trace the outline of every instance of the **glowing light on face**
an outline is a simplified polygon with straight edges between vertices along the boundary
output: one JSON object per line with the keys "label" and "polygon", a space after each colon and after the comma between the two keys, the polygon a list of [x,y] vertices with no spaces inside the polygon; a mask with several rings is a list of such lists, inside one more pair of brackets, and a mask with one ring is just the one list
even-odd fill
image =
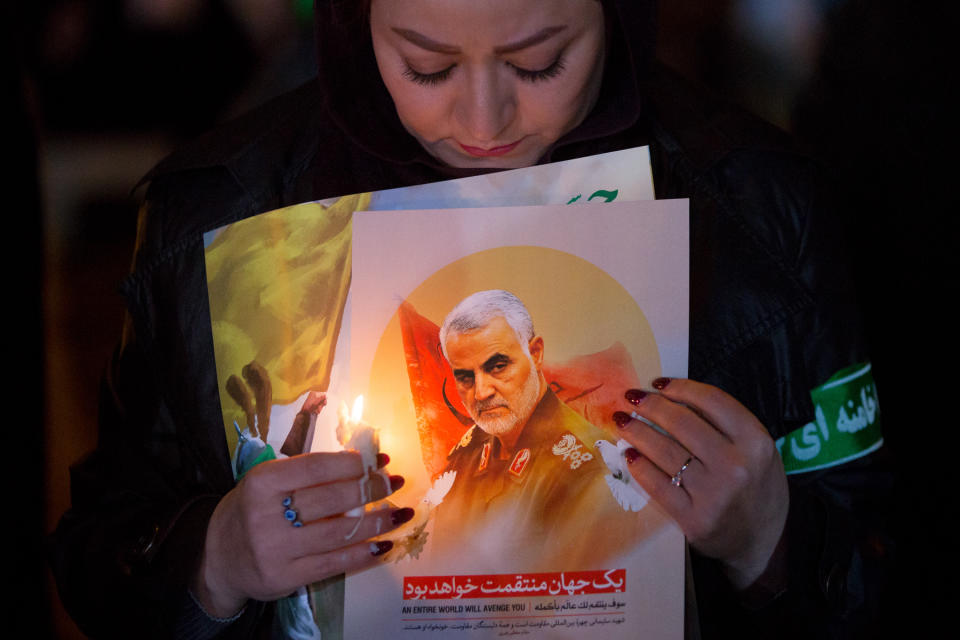
{"label": "glowing light on face", "polygon": [[404,126],[430,154],[448,165],[459,167],[513,168],[534,165],[548,147],[582,121],[596,101],[603,67],[604,43],[604,20],[601,4],[595,0],[385,0],[373,0],[371,7],[371,33],[379,70]]}

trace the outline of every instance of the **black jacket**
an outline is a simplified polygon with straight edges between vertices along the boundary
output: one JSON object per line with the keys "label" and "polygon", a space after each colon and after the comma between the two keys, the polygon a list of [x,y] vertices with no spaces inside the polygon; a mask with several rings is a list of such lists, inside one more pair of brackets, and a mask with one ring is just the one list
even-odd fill
{"label": "black jacket", "polygon": [[[380,82],[347,83],[359,93],[344,105],[343,79],[329,76],[348,67],[344,60],[326,61],[321,54],[322,77],[212,134],[164,161],[151,174],[140,218],[134,268],[121,287],[130,313],[123,338],[103,383],[99,448],[72,469],[72,505],[54,535],[53,565],[64,604],[84,630],[97,637],[167,636],[184,607],[185,586],[195,566],[212,509],[233,484],[218,398],[203,259],[202,232],[263,212],[307,200],[433,181],[467,174],[438,164],[403,131]],[[721,387],[743,402],[777,438],[814,419],[809,391],[846,366],[866,359],[826,193],[811,162],[793,153],[777,131],[694,91],[670,73],[647,63],[647,52],[628,47],[623,32],[647,19],[634,2],[607,5],[611,21],[609,61],[598,105],[583,124],[559,141],[543,160],[556,160],[650,143],[657,196],[691,198],[691,312],[689,377]],[[847,637],[873,620],[889,558],[883,518],[889,475],[883,467],[881,452],[842,466],[792,477],[786,544],[789,584],[786,592],[751,609],[729,588],[714,561],[693,557],[703,636]],[[270,629],[271,605],[254,604],[225,633],[231,637],[261,636]],[[354,71],[371,63],[362,41],[353,44]],[[353,27],[341,20],[336,33],[350,34]],[[328,53],[337,56],[337,40],[330,35]]]}

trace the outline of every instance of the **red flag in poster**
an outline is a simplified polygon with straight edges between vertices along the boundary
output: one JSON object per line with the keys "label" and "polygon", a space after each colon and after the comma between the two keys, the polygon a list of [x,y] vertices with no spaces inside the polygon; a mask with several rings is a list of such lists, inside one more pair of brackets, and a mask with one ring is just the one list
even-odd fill
{"label": "red flag in poster", "polygon": [[615,435],[618,430],[612,418],[614,412],[623,410],[624,393],[627,389],[642,388],[630,354],[622,343],[618,341],[603,351],[572,358],[565,362],[556,364],[545,362],[543,369],[545,377],[558,398],[589,422]]}
{"label": "red flag in poster", "polygon": [[398,312],[409,379],[416,415],[418,432],[424,464],[431,477],[437,476],[445,468],[447,455],[473,421],[468,415],[455,388],[452,371],[440,349],[438,325],[422,316],[408,302],[402,302]]}

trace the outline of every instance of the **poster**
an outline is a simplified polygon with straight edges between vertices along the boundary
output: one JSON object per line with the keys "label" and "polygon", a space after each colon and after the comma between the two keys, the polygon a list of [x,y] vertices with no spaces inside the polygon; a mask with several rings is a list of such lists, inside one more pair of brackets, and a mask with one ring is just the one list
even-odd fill
{"label": "poster", "polygon": [[[593,203],[576,209],[561,205],[355,214],[354,218],[350,388],[365,397],[364,419],[380,429],[381,448],[391,454],[391,472],[405,476],[406,485],[390,498],[393,505],[417,507],[417,516],[391,537],[397,545],[383,566],[346,579],[345,637],[380,638],[414,637],[430,631],[481,638],[520,634],[543,638],[603,636],[609,638],[682,636],[683,538],[678,529],[655,506],[642,500],[637,512],[618,501],[616,476],[596,440],[616,449],[617,435],[611,419],[624,390],[665,373],[685,376],[687,335],[687,251],[687,201]],[[480,328],[469,331],[470,343],[447,336],[444,353],[437,334],[447,315],[466,298],[506,290],[525,305],[539,342],[528,349],[534,356],[511,385],[491,382],[495,390],[462,390],[459,375],[479,389],[486,370],[498,366],[497,359],[521,362],[509,349],[526,338]],[[510,432],[520,434],[512,446],[489,436],[481,409],[484,397],[501,400],[517,415]],[[543,374],[538,392],[527,397],[532,409],[524,411],[520,379],[533,370]]]}
{"label": "poster", "polygon": [[[649,209],[678,222],[678,226],[662,231],[631,203],[653,199],[648,150],[639,148],[554,164],[420,186],[330,199],[269,212],[205,233],[204,240],[215,355],[225,433],[237,478],[263,459],[267,448],[280,457],[309,450],[336,450],[337,405],[366,387],[369,409],[363,419],[381,428],[381,449],[392,454],[391,472],[416,477],[394,501],[398,502],[428,488],[440,462],[440,443],[426,457],[419,433],[415,455],[401,462],[392,447],[407,436],[392,430],[414,418],[410,378],[390,387],[399,397],[371,389],[372,374],[380,375],[377,344],[397,356],[398,310],[406,300],[409,318],[437,318],[440,311],[431,307],[432,289],[489,251],[506,252],[503,263],[524,271],[523,263],[546,265],[580,288],[569,288],[569,301],[595,290],[615,292],[596,313],[628,324],[643,315],[645,332],[621,331],[619,345],[598,346],[582,339],[603,331],[582,331],[586,312],[581,307],[573,336],[551,332],[547,369],[564,372],[565,387],[551,392],[604,428],[602,404],[584,402],[585,397],[613,399],[586,386],[590,375],[570,376],[571,372],[613,371],[623,378],[626,362],[640,366],[629,374],[643,382],[660,373],[679,376],[686,372],[686,204],[649,203]],[[436,568],[435,576],[486,575],[506,593],[521,586],[547,584],[546,591],[564,590],[568,598],[486,603],[476,600],[463,606],[492,607],[469,625],[477,625],[476,638],[510,632],[486,619],[523,604],[526,633],[540,625],[540,637],[557,637],[563,620],[575,623],[569,629],[613,615],[602,627],[622,627],[642,614],[640,600],[652,612],[661,600],[672,603],[656,615],[677,610],[673,627],[678,629],[682,608],[682,536],[668,524],[657,525],[645,539],[662,540],[667,574],[642,588],[650,590],[649,598],[631,587],[631,602],[618,598],[617,583],[633,584],[636,569],[565,572],[528,572],[504,578],[499,569],[478,560],[471,567]],[[343,588],[302,590],[277,608],[290,637],[393,637],[404,615],[448,631],[449,615],[427,622],[428,607],[459,606],[439,603],[382,608],[388,615],[377,630],[355,628],[351,620],[372,619],[362,611],[379,593],[363,586],[366,573],[348,578],[351,594],[344,605]],[[539,326],[563,325],[559,306],[524,291]],[[391,233],[387,240],[355,235],[365,215]],[[303,407],[318,405],[318,398],[332,406],[308,421],[297,415]],[[646,289],[641,293],[624,274],[644,265]],[[374,210],[421,209],[430,207],[480,210],[391,214]],[[461,225],[435,243],[438,216]],[[571,584],[591,583],[589,599],[570,600]],[[513,238],[530,237],[525,246],[484,235],[487,227]],[[600,237],[621,238],[623,246],[599,250]],[[495,206],[559,204],[526,212]],[[483,238],[480,244],[446,242],[455,236]],[[574,606],[592,610],[594,618],[569,612]],[[668,313],[659,300],[683,302]],[[317,594],[324,592],[326,612],[319,612]],[[388,555],[383,569],[402,565]],[[611,219],[594,213],[612,205]],[[406,360],[392,360],[406,376]],[[575,462],[575,442],[564,461]],[[377,281],[383,286],[369,291],[363,284]],[[515,231],[507,221],[528,221]],[[558,295],[556,285],[537,288]],[[429,589],[423,582],[402,589]],[[496,571],[476,573],[481,564]],[[452,435],[437,439],[444,447]]]}

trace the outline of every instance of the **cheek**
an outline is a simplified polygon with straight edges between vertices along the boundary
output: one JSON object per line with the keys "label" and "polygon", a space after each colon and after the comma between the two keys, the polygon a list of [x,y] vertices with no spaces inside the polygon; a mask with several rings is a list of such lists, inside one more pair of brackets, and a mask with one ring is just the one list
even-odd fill
{"label": "cheek", "polygon": [[385,78],[385,83],[392,98],[399,117],[406,128],[419,137],[429,141],[435,140],[439,135],[444,110],[443,91],[435,87],[423,87],[401,76],[394,76],[389,79]]}
{"label": "cheek", "polygon": [[585,59],[578,64],[571,62],[562,79],[558,82],[521,85],[519,95],[524,115],[528,122],[534,123],[541,131],[550,133],[555,140],[578,124],[593,105],[599,85],[598,74],[602,73],[602,67],[598,68],[591,62]]}
{"label": "cheek", "polygon": [[521,396],[524,384],[528,378],[529,368],[524,368],[514,372],[508,380],[504,380],[500,385],[500,390],[504,396],[513,400]]}
{"label": "cheek", "polygon": [[521,112],[523,120],[529,128],[534,128],[541,133],[553,138],[558,138],[564,133],[571,128],[580,111],[582,101],[577,87],[565,85],[548,90],[532,87],[520,95]]}
{"label": "cheek", "polygon": [[380,52],[375,45],[378,67],[383,81],[394,103],[398,116],[407,129],[422,137],[427,138],[430,130],[439,119],[440,101],[434,98],[439,94],[436,87],[428,87],[412,82],[403,75],[405,67],[401,59],[388,51]]}
{"label": "cheek", "polygon": [[398,114],[405,127],[413,132],[418,136],[426,140],[431,141],[437,137],[436,132],[438,128],[440,111],[434,102],[418,92],[414,96],[409,92],[394,100]]}

